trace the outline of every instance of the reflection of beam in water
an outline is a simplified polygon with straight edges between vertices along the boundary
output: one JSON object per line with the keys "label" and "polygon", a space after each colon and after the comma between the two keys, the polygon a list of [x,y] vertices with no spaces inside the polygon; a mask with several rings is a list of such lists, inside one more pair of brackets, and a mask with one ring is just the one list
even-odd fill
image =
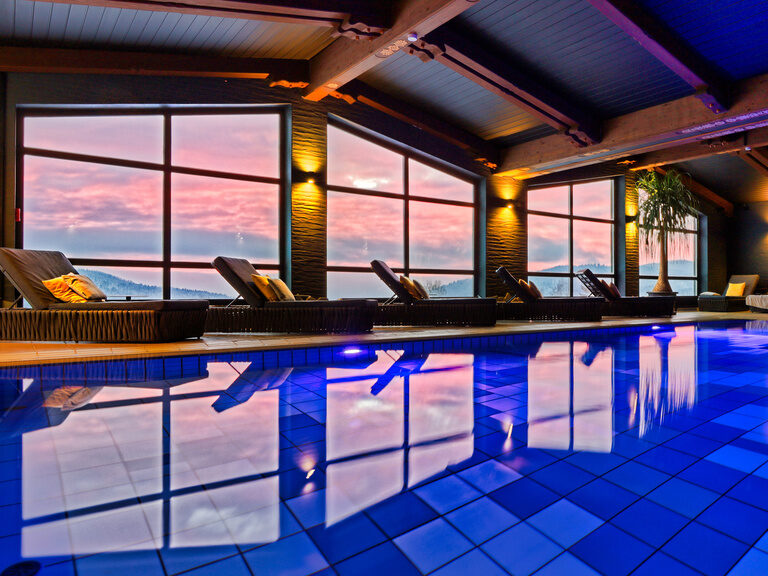
{"label": "reflection of beam in water", "polygon": [[669,332],[657,334],[652,337],[640,337],[639,358],[639,389],[637,401],[639,413],[639,433],[642,438],[654,424],[660,425],[668,415],[685,408],[692,409],[696,402],[696,364],[695,327],[690,327],[677,327]]}

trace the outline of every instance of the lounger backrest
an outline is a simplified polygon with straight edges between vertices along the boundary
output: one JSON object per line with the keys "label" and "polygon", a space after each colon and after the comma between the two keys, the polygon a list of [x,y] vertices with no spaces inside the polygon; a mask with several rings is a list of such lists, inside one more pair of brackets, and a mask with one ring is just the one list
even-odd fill
{"label": "lounger backrest", "polygon": [[586,286],[593,296],[600,297],[610,300],[617,300],[616,296],[607,289],[596,275],[589,269],[585,269],[580,271],[576,274],[580,281]]}
{"label": "lounger backrest", "polygon": [[521,287],[517,279],[503,266],[500,266],[496,271],[497,274],[513,295],[517,297],[524,302],[529,303],[535,302],[537,299]]}
{"label": "lounger backrest", "polygon": [[263,307],[266,301],[255,285],[251,277],[252,274],[258,274],[258,271],[245,259],[225,257],[219,256],[214,259],[213,266],[250,306],[257,307]]}
{"label": "lounger backrest", "polygon": [[78,273],[63,253],[55,251],[30,250],[6,248],[0,248],[0,267],[10,281],[33,308],[38,309],[47,309],[51,304],[59,302],[41,282],[47,280],[70,273]]}
{"label": "lounger backrest", "polygon": [[[760,279],[759,275],[732,275],[729,280],[729,284],[745,283],[745,288],[743,294],[744,297],[753,294],[756,289]],[[728,287],[727,284],[722,294],[726,293]]]}
{"label": "lounger backrest", "polygon": [[402,302],[409,303],[414,302],[414,298],[409,294],[405,288],[400,282],[398,277],[385,262],[378,260],[373,260],[371,263],[371,267],[376,274],[394,293]]}

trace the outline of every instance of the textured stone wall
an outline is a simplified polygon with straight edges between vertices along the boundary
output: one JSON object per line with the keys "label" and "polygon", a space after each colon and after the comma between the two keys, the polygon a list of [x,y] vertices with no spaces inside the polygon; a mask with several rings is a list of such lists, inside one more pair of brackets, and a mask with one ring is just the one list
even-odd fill
{"label": "textured stone wall", "polygon": [[[635,296],[639,295],[639,234],[637,221],[624,224],[625,244],[625,296]],[[636,216],[638,208],[638,192],[636,186],[636,173],[628,170],[624,173],[625,188],[624,192],[625,212],[626,216]]]}
{"label": "textured stone wall", "polygon": [[508,177],[490,176],[487,183],[486,244],[486,296],[500,296],[505,294],[507,290],[497,276],[495,272],[498,267],[504,265],[514,276],[525,277],[527,268],[527,199],[525,182]]}

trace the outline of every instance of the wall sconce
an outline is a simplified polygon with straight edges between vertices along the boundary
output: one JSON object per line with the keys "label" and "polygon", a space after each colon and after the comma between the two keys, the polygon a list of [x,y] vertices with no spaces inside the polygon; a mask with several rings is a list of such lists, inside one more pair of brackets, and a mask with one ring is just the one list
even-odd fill
{"label": "wall sconce", "polygon": [[633,214],[635,215],[626,215],[625,218],[626,223],[635,223],[637,219],[637,214]]}
{"label": "wall sconce", "polygon": [[308,172],[306,173],[305,174],[305,182],[310,184],[314,184],[316,183],[318,178],[316,173],[314,172]]}

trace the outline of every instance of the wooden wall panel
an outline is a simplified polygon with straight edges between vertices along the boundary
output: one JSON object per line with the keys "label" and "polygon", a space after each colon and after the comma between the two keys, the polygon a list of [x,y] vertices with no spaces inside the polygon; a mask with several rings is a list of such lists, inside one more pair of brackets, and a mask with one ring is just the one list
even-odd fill
{"label": "wooden wall panel", "polygon": [[524,182],[507,177],[492,176],[487,181],[488,199],[486,223],[486,295],[491,296],[503,296],[508,290],[498,278],[495,271],[498,267],[504,265],[515,277],[525,277],[527,273],[527,226],[526,187]]}

